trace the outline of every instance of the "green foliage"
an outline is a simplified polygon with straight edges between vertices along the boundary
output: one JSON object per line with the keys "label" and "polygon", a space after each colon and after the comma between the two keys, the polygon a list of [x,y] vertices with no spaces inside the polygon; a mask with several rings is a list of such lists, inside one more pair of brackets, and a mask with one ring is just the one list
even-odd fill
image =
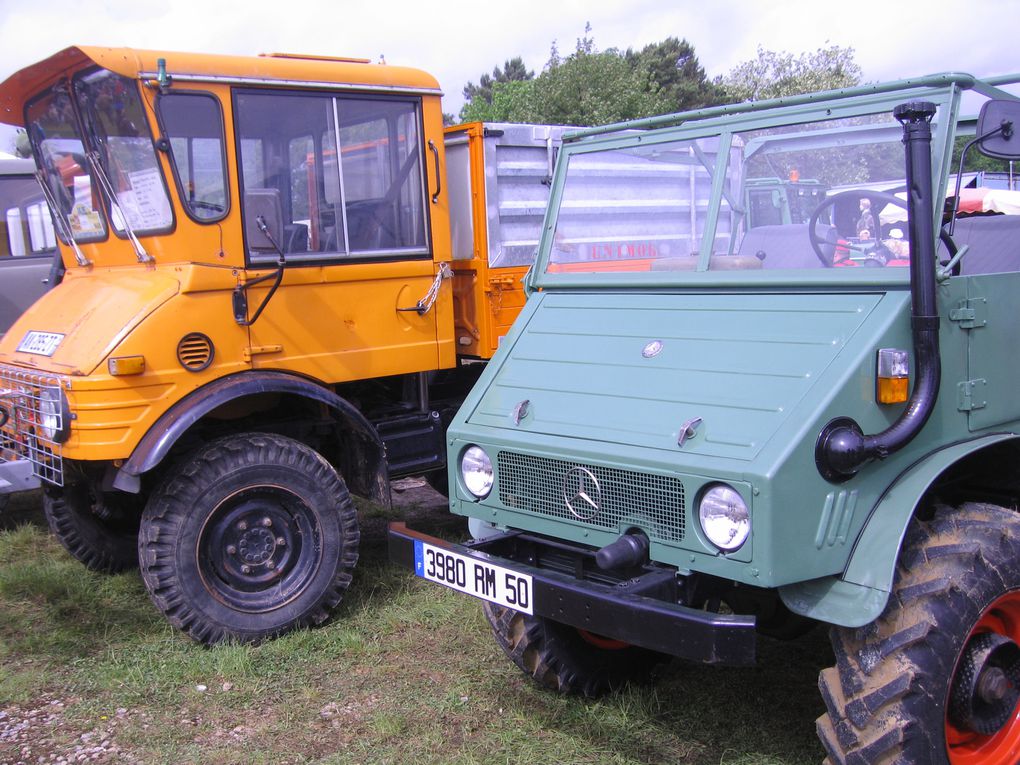
{"label": "green foliage", "polygon": [[719,86],[709,80],[695,53],[694,48],[687,40],[670,37],[660,42],[647,45],[639,52],[628,49],[624,56],[636,70],[644,73],[646,77],[645,90],[655,93],[668,105],[668,112],[685,111],[719,103],[724,100],[725,94]]}
{"label": "green foliage", "polygon": [[823,90],[839,89],[858,85],[861,81],[861,68],[855,61],[853,48],[832,45],[796,55],[791,53],[765,50],[759,46],[756,58],[740,63],[725,76],[717,79],[716,84],[724,90],[728,101],[763,100]]}
{"label": "green foliage", "polygon": [[[684,110],[719,102],[722,90],[707,78],[689,42],[672,37],[647,46],[640,51],[611,49],[599,52],[587,24],[584,36],[578,39],[573,53],[564,58],[553,41],[549,60],[538,78],[505,78],[511,59],[503,70],[495,69],[493,75],[504,74],[504,80],[482,77],[491,84],[487,91],[470,83],[463,89],[468,102],[461,111],[461,120],[553,123],[585,126],[598,125]],[[522,67],[515,67],[513,71],[519,74]]]}
{"label": "green foliage", "polygon": [[476,98],[465,104],[460,113],[460,120],[464,122],[475,121],[506,122],[539,122],[531,116],[534,112],[534,100],[535,80],[501,83],[494,86],[490,99]]}
{"label": "green foliage", "polygon": [[[976,145],[971,147],[967,153],[964,165],[964,172],[974,172],[987,171],[1008,173],[1010,169],[1010,161],[986,156],[980,152]],[[955,172],[958,168],[961,154],[967,143],[972,140],[974,136],[960,136],[955,139],[951,167]]]}
{"label": "green foliage", "polygon": [[482,73],[478,86],[471,81],[463,88],[463,96],[468,102],[481,101],[491,104],[493,100],[493,87],[499,84],[528,81],[534,79],[534,72],[527,69],[522,58],[518,56],[505,61],[503,67],[494,67],[491,75]]}

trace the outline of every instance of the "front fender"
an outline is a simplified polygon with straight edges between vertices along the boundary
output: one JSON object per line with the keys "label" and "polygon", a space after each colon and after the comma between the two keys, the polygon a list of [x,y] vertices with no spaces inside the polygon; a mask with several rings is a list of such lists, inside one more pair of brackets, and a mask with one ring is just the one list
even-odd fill
{"label": "front fender", "polygon": [[255,371],[241,373],[220,379],[190,394],[178,402],[159,418],[141,439],[131,455],[119,469],[113,483],[114,488],[136,494],[140,487],[140,476],[155,467],[163,460],[180,437],[192,426],[211,411],[225,403],[244,396],[262,393],[280,393],[296,395],[326,404],[341,415],[353,428],[372,452],[367,469],[374,473],[373,480],[367,482],[371,489],[371,499],[384,504],[389,504],[389,485],[384,445],[375,428],[361,412],[349,402],[324,387],[300,377],[280,372],[266,371]]}
{"label": "front fender", "polygon": [[796,613],[828,623],[848,627],[858,627],[870,623],[883,612],[892,588],[896,564],[903,539],[918,504],[937,479],[948,469],[967,456],[997,443],[1018,439],[1015,433],[1000,433],[953,445],[931,454],[905,471],[876,504],[857,539],[843,575],[822,578],[780,587],[779,591],[784,604]]}

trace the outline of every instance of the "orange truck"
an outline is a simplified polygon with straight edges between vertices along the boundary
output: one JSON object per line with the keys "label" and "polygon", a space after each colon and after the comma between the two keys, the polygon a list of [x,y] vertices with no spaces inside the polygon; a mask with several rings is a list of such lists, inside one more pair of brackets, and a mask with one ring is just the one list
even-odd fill
{"label": "orange truck", "polygon": [[425,72],[357,60],[276,54],[247,58],[73,46],[16,73],[0,85],[0,120],[26,128],[66,269],[62,282],[27,309],[0,342],[0,477],[11,490],[41,485],[49,527],[70,553],[95,570],[116,571],[137,565],[153,602],[173,624],[201,642],[256,641],[324,620],[342,598],[358,558],[359,528],[352,493],[388,504],[390,477],[414,474],[445,476],[444,427],[524,301],[521,283],[539,239],[554,154],[562,127],[471,124],[443,130],[439,84]]}

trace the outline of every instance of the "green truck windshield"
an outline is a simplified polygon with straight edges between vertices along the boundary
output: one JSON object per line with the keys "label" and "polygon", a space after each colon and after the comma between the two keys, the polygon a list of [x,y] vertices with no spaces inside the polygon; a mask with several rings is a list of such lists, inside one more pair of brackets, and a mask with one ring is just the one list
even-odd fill
{"label": "green truck windshield", "polygon": [[635,135],[610,143],[602,150],[569,153],[545,270],[549,273],[604,273],[668,271],[802,269],[881,267],[904,268],[909,265],[901,132],[890,111],[785,125],[744,119],[749,129],[721,132],[717,121],[714,135],[686,138],[680,129],[673,140],[649,140]]}

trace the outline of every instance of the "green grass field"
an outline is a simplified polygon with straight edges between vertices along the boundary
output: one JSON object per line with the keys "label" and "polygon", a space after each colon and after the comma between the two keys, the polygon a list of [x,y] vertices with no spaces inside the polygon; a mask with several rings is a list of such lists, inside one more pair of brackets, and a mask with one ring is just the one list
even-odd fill
{"label": "green grass field", "polygon": [[[507,660],[493,642],[477,601],[417,580],[386,563],[384,518],[378,511],[364,521],[362,557],[351,591],[335,617],[326,625],[257,646],[201,647],[168,627],[149,601],[136,573],[105,577],[85,570],[47,534],[37,496],[26,495],[0,514],[0,765],[69,762],[134,763],[488,763],[688,763],[700,765],[817,765],[823,757],[813,724],[822,707],[816,688],[817,671],[832,661],[824,629],[793,643],[761,642],[761,662],[753,669],[729,669],[672,662],[652,686],[629,689],[593,702],[558,696],[537,687]],[[412,508],[414,526],[447,536],[460,534],[460,523],[440,510]]]}

